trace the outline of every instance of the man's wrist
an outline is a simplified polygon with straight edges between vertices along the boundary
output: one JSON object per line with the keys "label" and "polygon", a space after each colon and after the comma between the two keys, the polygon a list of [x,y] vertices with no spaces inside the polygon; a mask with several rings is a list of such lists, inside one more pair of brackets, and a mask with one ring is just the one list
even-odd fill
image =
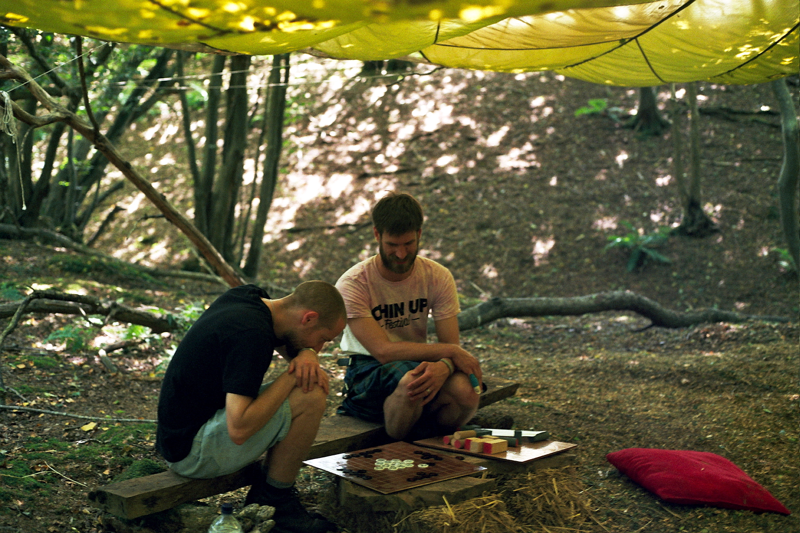
{"label": "man's wrist", "polygon": [[443,358],[438,361],[443,363],[447,366],[450,376],[451,374],[451,377],[455,370],[455,368],[451,360],[447,358]]}
{"label": "man's wrist", "polygon": [[307,348],[302,348],[299,353],[305,351],[310,351],[315,355],[313,356],[318,357],[318,353],[315,349],[310,347],[305,347]]}

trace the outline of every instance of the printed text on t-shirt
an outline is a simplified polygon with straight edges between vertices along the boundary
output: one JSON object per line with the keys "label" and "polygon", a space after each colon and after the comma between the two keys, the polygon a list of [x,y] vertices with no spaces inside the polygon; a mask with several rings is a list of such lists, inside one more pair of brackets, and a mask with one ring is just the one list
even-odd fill
{"label": "printed text on t-shirt", "polygon": [[[397,303],[378,305],[371,309],[371,314],[376,321],[387,319],[385,325],[386,329],[391,329],[408,325],[410,322],[406,316],[406,301]],[[419,313],[424,315],[429,301],[425,298],[416,298],[418,299],[408,301],[408,310],[409,314],[414,314]],[[391,319],[399,319],[403,317],[400,321]]]}

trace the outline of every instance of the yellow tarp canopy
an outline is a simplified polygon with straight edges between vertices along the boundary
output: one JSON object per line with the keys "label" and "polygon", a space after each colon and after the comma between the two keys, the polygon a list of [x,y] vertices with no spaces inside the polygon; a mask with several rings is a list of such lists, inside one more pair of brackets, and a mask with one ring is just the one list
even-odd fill
{"label": "yellow tarp canopy", "polygon": [[727,84],[759,83],[798,73],[800,49],[800,3],[796,0],[665,0],[657,2],[598,0],[475,0],[416,0],[404,3],[392,0],[93,0],[0,0],[0,23],[98,39],[226,53],[265,55],[303,50],[335,58],[367,60],[405,58],[451,67],[515,72],[549,70],[586,81],[623,86],[652,86],[665,83],[707,80]]}

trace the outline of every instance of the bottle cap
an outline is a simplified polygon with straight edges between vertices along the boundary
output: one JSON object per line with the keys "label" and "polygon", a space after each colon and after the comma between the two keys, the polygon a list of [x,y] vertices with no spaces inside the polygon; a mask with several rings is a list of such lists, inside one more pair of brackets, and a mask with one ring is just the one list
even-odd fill
{"label": "bottle cap", "polygon": [[230,502],[226,502],[222,504],[221,508],[222,514],[232,514],[233,510],[233,506]]}

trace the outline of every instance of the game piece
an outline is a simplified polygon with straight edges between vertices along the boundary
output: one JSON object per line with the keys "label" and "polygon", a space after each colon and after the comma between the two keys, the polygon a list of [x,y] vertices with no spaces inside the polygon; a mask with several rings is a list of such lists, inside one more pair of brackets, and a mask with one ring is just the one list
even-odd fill
{"label": "game piece", "polygon": [[[418,447],[406,442],[396,442],[380,448],[335,455],[305,461],[306,464],[326,471],[355,483],[384,494],[388,494],[436,482],[478,473],[486,469],[451,456],[438,455],[432,450]],[[442,446],[441,438],[436,437],[436,443]]]}
{"label": "game piece", "polygon": [[481,389],[480,384],[477,378],[474,374],[470,374],[469,376],[470,382],[473,387],[475,393],[477,394],[481,394]]}
{"label": "game piece", "polygon": [[454,448],[458,449],[462,449],[464,446],[464,440],[454,439],[451,443]]}
{"label": "game piece", "polygon": [[487,454],[495,454],[506,451],[508,448],[508,442],[502,439],[484,439],[481,444],[481,448],[480,451]]}
{"label": "game piece", "polygon": [[454,439],[454,435],[447,435],[443,437],[443,443],[446,445],[450,445],[453,439]]}
{"label": "game piece", "polygon": [[[523,432],[523,438],[518,447],[509,447],[506,451],[493,454],[487,454],[480,452],[474,453],[467,449],[463,449],[458,452],[468,455],[473,455],[511,463],[524,463],[557,454],[576,447],[576,444],[553,441],[549,440],[537,442],[525,442],[525,432]],[[414,441],[415,444],[434,449],[450,450],[453,451],[452,447],[443,445],[439,437],[432,438]],[[513,437],[513,431],[507,430],[499,430],[502,431],[509,431]]]}
{"label": "game piece", "polygon": [[511,447],[519,447],[521,442],[519,438],[515,437],[509,437],[506,436],[502,437],[493,437],[496,438],[501,439],[506,441],[508,446]]}
{"label": "game piece", "polygon": [[482,452],[483,448],[483,443],[486,441],[482,438],[473,438],[469,440],[469,447],[464,448],[474,453]]}
{"label": "game piece", "polygon": [[473,437],[477,436],[476,431],[474,430],[466,430],[464,431],[458,431],[453,434],[454,439],[461,440],[463,440],[469,437]]}

